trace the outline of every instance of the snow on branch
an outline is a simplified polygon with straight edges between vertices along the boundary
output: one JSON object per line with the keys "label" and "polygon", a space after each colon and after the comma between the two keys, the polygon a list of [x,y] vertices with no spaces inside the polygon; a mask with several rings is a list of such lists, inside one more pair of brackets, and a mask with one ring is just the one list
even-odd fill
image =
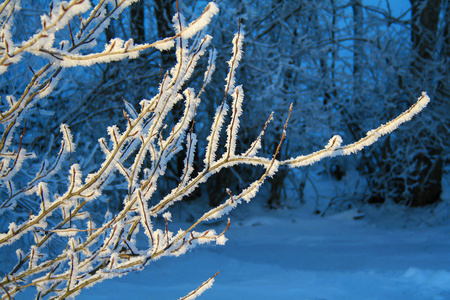
{"label": "snow on branch", "polygon": [[182,297],[178,300],[191,300],[195,299],[200,296],[203,292],[212,287],[213,284],[216,276],[220,273],[218,271],[217,273],[204,282],[195,290],[191,292],[186,296],[184,297]]}
{"label": "snow on branch", "polygon": [[373,144],[381,137],[390,133],[396,129],[402,124],[412,119],[417,114],[425,108],[430,101],[429,97],[424,91],[414,105],[397,117],[387,123],[367,132],[366,136],[355,142],[344,146],[340,146],[342,142],[342,138],[338,136],[333,137],[325,148],[310,154],[296,157],[281,162],[282,165],[287,165],[291,167],[298,167],[310,165],[327,157],[332,157],[353,154]]}
{"label": "snow on branch", "polygon": [[242,105],[244,97],[242,86],[238,86],[233,94],[232,115],[230,123],[227,129],[227,140],[226,144],[227,152],[227,159],[235,155],[235,151],[237,138],[237,133],[239,128],[240,118],[242,114]]}
{"label": "snow on branch", "polygon": [[236,70],[243,55],[243,42],[245,33],[243,29],[241,28],[241,24],[239,24],[239,28],[237,33],[235,35],[232,42],[233,46],[232,52],[233,54],[231,58],[228,62],[229,72],[226,78],[225,94],[233,94],[235,86],[236,78],[235,79]]}
{"label": "snow on branch", "polygon": [[191,22],[185,29],[181,31],[181,37],[184,39],[188,39],[192,37],[198,32],[204,29],[211,21],[214,16],[219,12],[219,8],[218,7],[214,2],[210,2],[205,8],[203,12],[199,18]]}

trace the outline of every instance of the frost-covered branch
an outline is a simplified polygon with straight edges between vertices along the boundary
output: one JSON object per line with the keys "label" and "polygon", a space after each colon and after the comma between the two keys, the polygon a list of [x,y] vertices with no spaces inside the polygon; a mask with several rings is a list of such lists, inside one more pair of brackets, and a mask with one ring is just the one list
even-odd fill
{"label": "frost-covered branch", "polygon": [[355,142],[341,147],[342,139],[340,136],[333,136],[323,150],[318,151],[310,154],[301,156],[280,162],[283,165],[287,165],[291,167],[300,167],[310,165],[327,157],[331,157],[349,155],[356,153],[373,144],[381,137],[390,133],[396,129],[402,124],[412,119],[414,115],[418,114],[422,109],[426,107],[430,100],[429,96],[424,91],[414,105],[391,121],[377,128],[367,132],[366,136]]}
{"label": "frost-covered branch", "polygon": [[[206,34],[206,27],[218,10],[217,4],[210,2],[198,19],[187,24],[179,11],[173,19],[176,35],[151,44],[134,45],[132,41],[111,40],[101,52],[95,52],[94,43],[109,22],[135,1],[100,1],[92,8],[88,0],[55,3],[50,9],[49,15],[42,16],[42,29],[23,43],[13,44],[10,30],[12,19],[18,8],[18,1],[8,0],[0,8],[0,14],[4,23],[2,34],[2,70],[6,73],[8,64],[17,62],[23,52],[41,56],[48,60],[48,64],[36,72],[18,100],[7,95],[8,106],[0,116],[3,132],[0,148],[0,182],[9,195],[0,203],[0,214],[14,210],[16,202],[33,198],[38,208],[30,213],[27,219],[10,223],[7,231],[0,233],[0,247],[13,244],[28,236],[32,241],[28,248],[17,249],[17,265],[1,279],[1,299],[8,299],[23,289],[34,286],[39,298],[64,299],[74,297],[83,289],[101,281],[142,269],[152,261],[165,256],[178,256],[201,244],[213,242],[220,245],[225,244],[230,221],[220,234],[214,230],[196,231],[198,225],[204,221],[221,217],[243,202],[250,202],[266,179],[274,176],[281,165],[299,167],[333,156],[351,154],[374,143],[380,136],[388,134],[423,109],[430,99],[425,94],[407,111],[392,121],[368,133],[365,138],[346,146],[341,146],[342,138],[334,136],[324,150],[282,161],[276,158],[287,135],[286,129],[292,116],[292,104],[275,149],[271,156],[265,157],[259,153],[263,136],[273,115],[269,116],[260,133],[247,150],[240,153],[236,150],[243,109],[244,87],[236,84],[236,75],[243,52],[243,30],[240,26],[231,44],[232,50],[222,98],[211,126],[202,159],[204,165],[197,165],[198,137],[196,133],[195,119],[206,87],[211,80],[215,69],[216,50],[211,49],[202,84],[198,91],[189,86],[199,62],[208,51],[213,38]],[[11,150],[16,132],[33,103],[51,93],[55,86],[60,72],[67,67],[85,66],[136,57],[139,52],[151,47],[163,50],[175,46],[176,61],[174,66],[162,76],[158,90],[151,100],[141,100],[138,112],[126,100],[123,120],[124,126],[112,125],[107,128],[107,136],[98,140],[104,158],[94,171],[85,171],[73,157],[76,147],[71,130],[65,123],[59,126],[62,138],[59,152],[51,162],[43,161],[34,177],[25,185],[15,187],[15,177],[26,159],[34,156],[22,148],[22,139],[26,132],[24,128],[19,137],[17,150]],[[227,190],[229,197],[224,203],[207,211],[187,228],[172,229],[170,206],[184,199],[211,179],[212,175],[237,165],[264,167],[262,174],[240,191]],[[124,195],[121,209],[117,211],[108,210],[103,220],[93,220],[89,206],[103,197],[105,190],[118,175],[125,184],[114,188],[121,189]],[[180,157],[185,156],[178,183],[169,193],[158,198],[159,185],[167,176],[168,164]],[[210,287],[216,274],[187,296],[181,299],[193,299]],[[55,34],[68,26],[70,40],[61,41],[59,49],[54,47]],[[65,174],[65,184],[54,188],[52,180],[56,174]],[[147,239],[146,245],[138,245],[136,241],[141,227]],[[78,33],[74,35],[69,22],[79,15]],[[65,247],[49,249],[53,240],[63,240]],[[176,104],[184,108],[180,114],[173,113]],[[226,140],[223,144],[220,138],[225,124]],[[93,52],[81,55],[80,49]],[[106,10],[108,3],[113,9]]]}

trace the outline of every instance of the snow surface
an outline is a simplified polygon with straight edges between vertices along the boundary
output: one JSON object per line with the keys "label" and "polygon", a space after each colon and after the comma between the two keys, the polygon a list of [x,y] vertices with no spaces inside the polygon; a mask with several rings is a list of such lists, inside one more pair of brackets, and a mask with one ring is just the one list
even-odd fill
{"label": "snow surface", "polygon": [[[78,299],[117,299],[119,295],[128,299],[178,299],[218,271],[220,272],[213,287],[202,295],[200,299],[405,299],[450,299],[450,226],[446,225],[418,228],[403,228],[386,221],[383,227],[365,219],[353,220],[355,211],[349,211],[323,218],[301,210],[266,211],[262,209],[263,214],[233,222],[227,234],[229,240],[225,246],[205,246],[178,258],[163,259],[155,262],[144,271],[102,283],[82,292]],[[223,222],[219,227],[225,227]]]}

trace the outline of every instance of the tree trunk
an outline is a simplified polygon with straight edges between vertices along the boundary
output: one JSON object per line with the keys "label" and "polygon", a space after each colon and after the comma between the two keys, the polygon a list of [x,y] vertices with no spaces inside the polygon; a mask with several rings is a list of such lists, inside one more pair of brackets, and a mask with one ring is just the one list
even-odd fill
{"label": "tree trunk", "polygon": [[362,0],[353,0],[352,3],[353,17],[354,41],[353,64],[354,96],[358,97],[360,93],[362,85],[362,67],[363,45],[362,41],[363,31],[363,19]]}
{"label": "tree trunk", "polygon": [[130,24],[131,36],[134,40],[134,42],[140,44],[145,43],[145,31],[144,22],[145,18],[144,11],[144,1],[142,0],[131,5],[130,10]]}
{"label": "tree trunk", "polygon": [[438,87],[437,92],[439,96],[443,99],[447,99],[447,103],[450,98],[450,87],[448,83],[450,82],[450,4],[447,4],[446,9],[444,14],[443,33],[443,44],[441,54],[443,63],[442,66],[443,73],[438,83]]}
{"label": "tree trunk", "polygon": [[[412,62],[411,70],[415,78],[423,79],[423,84],[431,89],[437,69],[431,66],[437,62],[434,59],[438,45],[438,27],[441,10],[441,0],[429,0],[425,3],[419,0],[410,0],[412,7],[412,23],[411,39],[413,48],[416,52],[416,59]],[[416,179],[417,183],[412,190],[413,195],[411,202],[411,206],[419,206],[433,203],[439,200],[442,189],[442,182],[443,164],[441,154],[442,150],[442,146],[432,138],[426,139],[426,153],[419,153],[413,157],[413,162],[415,169],[411,177]],[[439,97],[438,93],[436,93],[433,98]]]}
{"label": "tree trunk", "polygon": [[[174,30],[172,26],[172,19],[175,13],[175,0],[154,0],[154,10],[156,19],[158,36],[160,39],[175,35],[174,34]],[[173,66],[175,62],[175,56],[172,51],[161,51],[162,68],[165,69],[169,68]]]}

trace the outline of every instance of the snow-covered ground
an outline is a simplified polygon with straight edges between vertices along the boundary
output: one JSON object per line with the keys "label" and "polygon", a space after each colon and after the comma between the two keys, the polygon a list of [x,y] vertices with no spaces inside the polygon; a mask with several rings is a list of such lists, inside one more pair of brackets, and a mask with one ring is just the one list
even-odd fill
{"label": "snow-covered ground", "polygon": [[[260,300],[269,299],[409,299],[450,299],[450,203],[448,195],[448,181],[445,181],[444,202],[435,207],[413,209],[390,205],[379,207],[363,206],[364,217],[357,219],[353,217],[362,215],[354,209],[339,212],[331,211],[324,216],[314,215],[315,201],[290,209],[270,210],[264,207],[262,199],[257,197],[250,204],[240,206],[230,215],[232,222],[226,235],[229,240],[225,246],[202,246],[178,258],[166,258],[150,263],[144,271],[102,282],[84,291],[76,298],[81,300],[124,299],[128,300],[145,299],[178,299],[197,287],[205,280],[220,271],[212,288],[204,293],[199,299],[256,299]],[[226,226],[226,219],[214,224],[205,225],[197,231],[212,227],[221,232]],[[186,228],[189,224],[174,220],[170,227],[176,231],[178,227]],[[322,180],[319,189],[323,196],[331,183]],[[28,291],[18,295],[15,299],[34,299]],[[310,185],[306,190],[308,199],[315,199]]]}
{"label": "snow-covered ground", "polygon": [[[216,272],[220,271],[213,288],[204,293],[200,299],[412,299],[450,299],[450,228],[448,224],[429,227],[419,219],[412,225],[399,226],[403,220],[385,222],[380,225],[375,224],[376,215],[358,220],[353,219],[354,210],[322,218],[301,210],[265,211],[261,214],[252,213],[252,217],[234,221],[227,234],[229,240],[225,246],[213,246],[199,248],[179,258],[167,258],[155,262],[142,272],[105,282],[83,292],[78,299],[120,299],[159,299],[177,299],[187,293]],[[385,214],[399,215],[386,210]]]}

